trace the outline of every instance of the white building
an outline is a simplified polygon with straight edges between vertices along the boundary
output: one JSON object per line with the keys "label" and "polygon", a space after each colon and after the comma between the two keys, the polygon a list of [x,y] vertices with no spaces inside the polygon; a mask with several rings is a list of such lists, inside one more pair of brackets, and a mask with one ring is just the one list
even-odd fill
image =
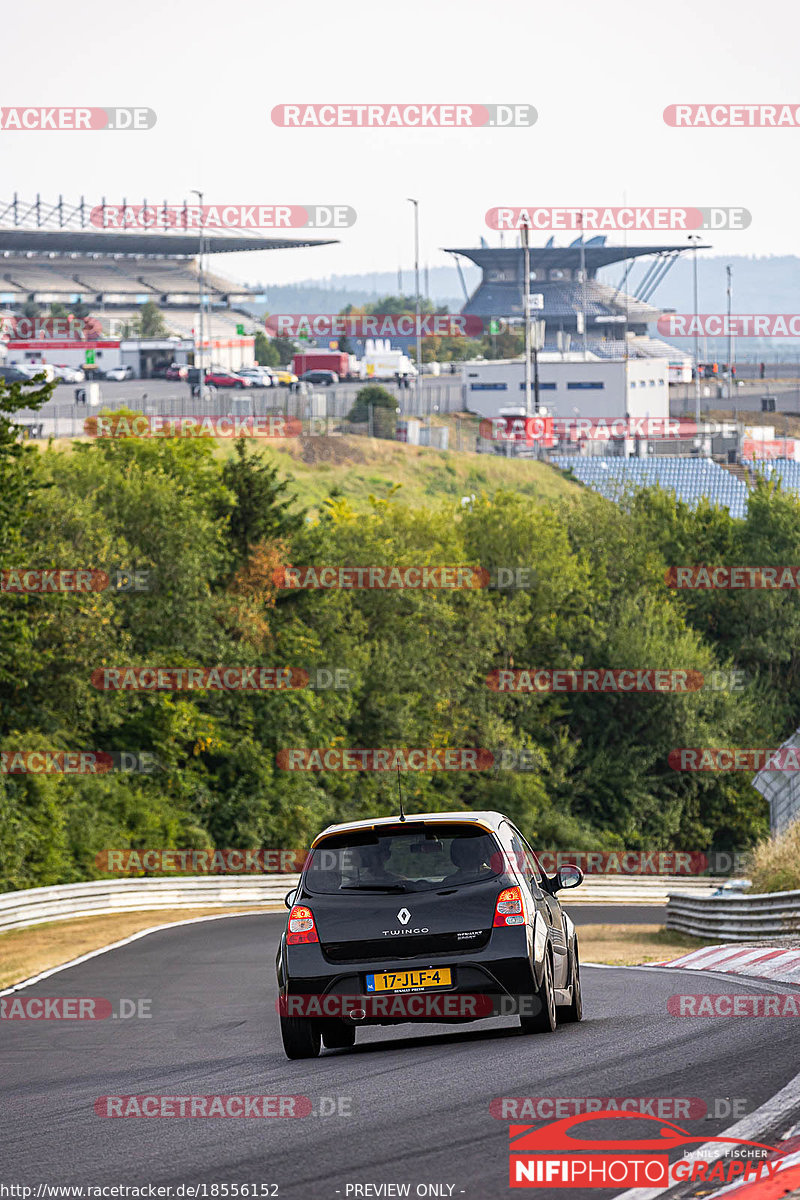
{"label": "white building", "polygon": [[[538,356],[539,374],[540,408],[550,415],[564,418],[585,417],[669,417],[669,360],[665,358],[602,358],[589,352],[584,359],[583,352],[540,352]],[[501,410],[525,404],[525,380],[524,359],[520,358],[508,360],[482,360],[463,363],[461,372],[463,407],[484,417],[498,416]],[[531,367],[531,403],[533,407],[533,367]]]}

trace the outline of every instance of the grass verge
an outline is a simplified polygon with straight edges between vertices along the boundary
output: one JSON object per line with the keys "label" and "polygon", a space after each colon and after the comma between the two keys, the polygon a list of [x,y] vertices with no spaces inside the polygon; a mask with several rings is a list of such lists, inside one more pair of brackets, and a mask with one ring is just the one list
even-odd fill
{"label": "grass verge", "polygon": [[585,962],[595,962],[612,965],[636,965],[673,959],[690,950],[723,943],[710,939],[698,939],[655,925],[577,925],[581,960]]}

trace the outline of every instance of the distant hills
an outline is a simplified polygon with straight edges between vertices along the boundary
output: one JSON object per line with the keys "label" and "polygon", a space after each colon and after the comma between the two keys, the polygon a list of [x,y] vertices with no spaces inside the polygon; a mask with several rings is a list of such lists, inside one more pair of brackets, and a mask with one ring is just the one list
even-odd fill
{"label": "distant hills", "polygon": [[[732,313],[800,313],[800,259],[796,256],[698,256],[699,312],[723,314],[726,310],[726,265],[732,267]],[[248,306],[255,315],[262,315],[264,308],[273,312],[337,312],[349,304],[360,305],[391,293],[413,293],[413,272],[404,268],[399,277],[398,270],[335,276],[282,285],[257,284],[266,291],[267,303]],[[693,263],[689,252],[675,263],[650,300],[656,305],[683,313],[693,312]],[[457,270],[453,267],[435,267],[426,272],[421,272],[422,291],[436,304],[446,304],[451,311],[459,311],[465,301]],[[800,356],[800,340],[788,339],[737,339],[736,358],[757,357],[768,349],[774,358]],[[631,270],[624,290],[634,293],[647,268],[645,260],[640,260]],[[622,279],[624,267],[621,263],[600,272],[599,279],[616,286]],[[461,265],[468,291],[472,293],[480,280],[480,272],[475,266]],[[708,353],[725,356],[725,339],[708,339]],[[676,344],[690,349],[690,339],[676,339]]]}

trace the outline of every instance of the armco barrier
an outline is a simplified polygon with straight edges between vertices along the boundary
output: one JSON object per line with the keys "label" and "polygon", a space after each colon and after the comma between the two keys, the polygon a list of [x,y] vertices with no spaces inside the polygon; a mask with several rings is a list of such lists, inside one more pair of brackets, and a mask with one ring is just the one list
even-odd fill
{"label": "armco barrier", "polygon": [[796,934],[800,938],[800,891],[781,892],[751,895],[698,896],[680,892],[670,893],[667,907],[666,928],[698,937],[709,937],[720,940],[735,942]]}
{"label": "armco barrier", "polygon": [[[104,880],[0,893],[0,933],[45,922],[114,912],[188,907],[192,906],[217,907],[275,904],[282,905],[285,894],[298,884],[299,874],[277,876],[215,876],[169,877]],[[666,904],[668,892],[677,885],[690,889],[699,896],[708,891],[716,881],[670,877],[612,876],[588,876],[578,892],[562,893],[560,897],[567,904]]]}
{"label": "armco barrier", "polygon": [[299,874],[277,876],[217,876],[104,880],[24,890],[0,894],[0,933],[51,921],[117,912],[192,907],[234,907],[252,905],[282,905],[285,894],[297,885]]}
{"label": "armco barrier", "polygon": [[679,887],[693,895],[707,896],[723,881],[710,877],[616,875],[587,875],[577,890],[560,892],[559,900],[569,907],[585,904],[666,905],[669,894]]}

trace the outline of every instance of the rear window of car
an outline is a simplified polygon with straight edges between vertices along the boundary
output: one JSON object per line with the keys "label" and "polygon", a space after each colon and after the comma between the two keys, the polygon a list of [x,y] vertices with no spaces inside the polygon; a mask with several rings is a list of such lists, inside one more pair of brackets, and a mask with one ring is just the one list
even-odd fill
{"label": "rear window of car", "polygon": [[327,894],[360,890],[367,891],[405,892],[435,890],[445,886],[459,886],[482,882],[501,873],[503,862],[502,849],[491,833],[477,826],[463,823],[442,823],[414,826],[407,823],[403,825],[382,827],[376,830],[357,830],[331,835],[312,851],[306,868],[304,883],[310,892]]}

